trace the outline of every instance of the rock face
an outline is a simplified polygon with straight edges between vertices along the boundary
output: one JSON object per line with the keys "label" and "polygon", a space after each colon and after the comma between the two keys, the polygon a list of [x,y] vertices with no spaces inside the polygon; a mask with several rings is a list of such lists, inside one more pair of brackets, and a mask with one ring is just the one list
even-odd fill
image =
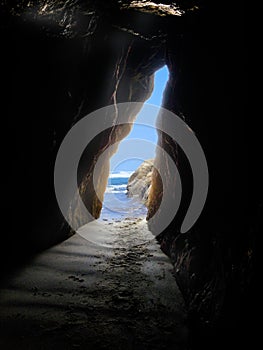
{"label": "rock face", "polygon": [[153,169],[153,159],[151,159],[143,162],[138,168],[130,177],[128,181],[127,190],[127,194],[130,198],[131,197],[135,196],[147,206],[148,200],[151,184]]}

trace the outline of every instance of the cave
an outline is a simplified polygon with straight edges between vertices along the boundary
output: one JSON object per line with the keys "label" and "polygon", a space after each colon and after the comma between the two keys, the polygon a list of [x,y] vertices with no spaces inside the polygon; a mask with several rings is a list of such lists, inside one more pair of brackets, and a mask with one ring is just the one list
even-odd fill
{"label": "cave", "polygon": [[[243,3],[215,2],[203,0],[161,1],[81,1],[1,1],[1,62],[3,74],[3,126],[7,139],[2,138],[4,173],[1,209],[4,217],[1,236],[1,258],[0,311],[1,325],[0,344],[5,348],[19,349],[38,348],[42,342],[43,349],[78,348],[162,349],[233,348],[240,344],[250,346],[256,341],[256,312],[259,302],[257,288],[258,238],[262,228],[262,198],[259,190],[262,177],[253,167],[258,161],[253,162],[247,147],[244,143],[245,131],[244,112],[244,41],[245,7]],[[94,219],[99,218],[110,169],[110,157],[117,151],[117,146],[129,133],[138,113],[152,93],[155,73],[166,65],[170,71],[162,101],[162,108],[173,113],[188,125],[200,141],[206,157],[209,170],[209,187],[208,196],[201,215],[189,231],[182,233],[180,229],[190,204],[193,191],[193,177],[188,159],[177,141],[162,131],[158,131],[158,146],[167,153],[176,166],[181,177],[182,199],[175,217],[150,243],[144,268],[153,256],[158,256],[156,268],[171,267],[173,273],[169,278],[160,276],[154,282],[163,302],[161,310],[153,307],[148,315],[141,308],[139,298],[133,295],[148,295],[140,289],[138,260],[142,258],[141,245],[127,247],[119,245],[105,253],[105,261],[111,261],[105,272],[79,271],[77,261],[85,266],[87,260],[97,266],[103,264],[100,251],[91,244],[91,254],[87,255],[85,241],[73,228],[89,225],[83,211],[84,206]],[[93,115],[106,108],[105,122],[112,124],[93,138],[81,155],[77,171],[78,197],[73,197],[67,209],[74,223],[72,229],[59,208],[54,186],[54,170],[59,150],[68,132],[88,115]],[[174,174],[166,163],[160,160],[165,176],[161,178],[157,168],[153,171],[147,216],[148,223],[154,216],[153,226],[159,222],[158,210],[164,189],[174,185]],[[108,275],[110,270],[118,269],[120,265],[125,269],[110,299],[103,291],[105,281],[99,280],[105,304],[95,304],[97,290],[92,287],[94,276]],[[106,156],[100,171],[100,187],[94,189],[93,174],[97,161],[104,152]],[[103,324],[100,314],[104,310],[111,322],[109,328],[95,329],[96,322]],[[134,275],[136,288],[124,288],[125,272]],[[61,282],[72,293],[66,296],[56,277],[60,270]],[[116,122],[116,116],[122,112],[128,117],[123,125]],[[34,269],[34,279],[22,281]],[[43,325],[36,316],[40,313],[43,306]],[[48,258],[55,271],[44,265]],[[140,229],[149,238],[145,223]],[[166,278],[172,287],[164,289]],[[173,292],[178,296],[178,303],[172,299]],[[251,159],[249,166],[243,166],[245,160]],[[113,311],[104,305],[114,305]]]}

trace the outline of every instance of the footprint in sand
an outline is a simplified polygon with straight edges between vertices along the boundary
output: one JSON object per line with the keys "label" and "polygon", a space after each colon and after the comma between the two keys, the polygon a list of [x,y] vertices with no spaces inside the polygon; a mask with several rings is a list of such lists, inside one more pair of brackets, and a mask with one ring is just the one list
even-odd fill
{"label": "footprint in sand", "polygon": [[84,279],[79,279],[78,277],[71,275],[67,278],[70,279],[74,280],[72,281],[80,282],[84,282]]}

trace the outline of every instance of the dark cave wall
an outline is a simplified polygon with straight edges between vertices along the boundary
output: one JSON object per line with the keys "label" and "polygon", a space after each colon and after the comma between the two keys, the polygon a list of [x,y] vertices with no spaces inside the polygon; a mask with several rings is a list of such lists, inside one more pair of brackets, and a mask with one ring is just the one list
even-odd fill
{"label": "dark cave wall", "polygon": [[[73,15],[73,30],[65,33],[65,26],[51,16],[46,17],[28,10],[18,16],[7,8],[8,15],[2,25],[3,32],[3,67],[7,67],[5,71],[3,84],[6,88],[7,95],[6,104],[7,117],[5,123],[12,142],[11,156],[7,156],[7,168],[11,170],[7,177],[6,199],[2,203],[3,210],[10,225],[8,234],[3,237],[6,246],[16,240],[17,244],[15,250],[10,255],[10,262],[64,239],[70,234],[70,230],[62,216],[57,205],[54,192],[53,173],[56,155],[61,142],[72,125],[87,114],[104,106],[125,101],[143,101],[149,97],[152,87],[154,71],[164,64],[165,46],[163,40],[151,38],[155,22],[152,16],[145,17],[144,22],[149,24],[147,37],[139,37],[116,27],[127,19],[127,13],[116,17],[114,6],[107,14],[108,4],[105,8],[99,3],[87,3],[95,15],[84,17],[85,25],[79,11]],[[79,182],[82,195],[85,203],[94,216],[98,217],[101,204],[98,200],[90,184],[90,174],[96,157],[107,147],[109,136],[112,143],[126,135],[128,131],[122,128],[115,128],[99,136],[88,147],[82,158],[79,168]],[[23,222],[28,227],[22,235],[18,227]],[[76,206],[74,215],[81,221],[81,216]],[[135,111],[130,110],[128,114],[133,118]],[[15,214],[16,222],[12,219]]]}
{"label": "dark cave wall", "polygon": [[[260,209],[260,201],[258,195],[258,181],[254,181],[253,168],[244,167],[244,159],[249,158],[248,147],[243,144],[245,103],[241,103],[244,93],[243,8],[229,5],[225,14],[218,13],[217,4],[207,4],[206,8],[201,11],[190,27],[186,28],[180,41],[170,34],[168,38],[166,62],[170,70],[170,79],[167,85],[163,102],[163,106],[185,119],[200,140],[208,162],[210,178],[210,185],[208,197],[203,213],[189,233],[179,234],[180,224],[189,204],[192,187],[192,180],[188,162],[179,147],[162,134],[158,141],[177,162],[182,180],[183,192],[183,202],[175,219],[167,230],[158,237],[162,248],[172,259],[176,278],[188,305],[191,322],[199,324],[199,337],[204,341],[213,327],[228,330],[229,340],[249,339],[252,343],[255,325],[253,313],[257,300],[255,288],[256,282],[255,266],[258,259],[255,243],[258,239],[260,229],[253,229],[255,221],[260,225],[260,219],[254,219]],[[220,347],[225,338],[220,339],[220,335],[216,338]],[[244,187],[244,183],[249,183],[249,189]],[[247,319],[252,320],[249,327]],[[255,299],[250,298],[253,293]],[[240,330],[244,332],[241,337]]]}
{"label": "dark cave wall", "polygon": [[[5,155],[4,160],[8,173],[4,181],[6,185],[1,206],[7,226],[3,233],[2,247],[16,243],[8,258],[12,262],[66,238],[70,231],[58,209],[53,188],[53,168],[59,145],[68,131],[74,123],[92,111],[115,102],[144,101],[152,90],[152,74],[165,63],[169,67],[170,75],[163,101],[163,106],[181,116],[195,132],[203,147],[208,161],[210,176],[209,196],[204,211],[192,231],[184,235],[177,233],[189,203],[192,186],[191,173],[186,158],[176,144],[165,135],[160,135],[159,142],[171,155],[178,165],[183,183],[183,201],[177,216],[166,231],[158,237],[162,248],[172,259],[177,280],[191,312],[193,321],[201,319],[203,325],[218,324],[233,328],[239,317],[242,303],[246,311],[250,309],[251,286],[255,284],[253,272],[256,257],[257,235],[261,227],[258,205],[260,198],[256,190],[256,182],[252,183],[249,194],[246,186],[247,168],[242,165],[248,156],[242,135],[243,131],[242,75],[243,67],[243,8],[227,2],[213,3],[203,1],[198,12],[193,11],[180,18],[160,17],[148,14],[125,11],[120,13],[115,2],[86,2],[94,14],[85,16],[73,13],[79,25],[71,27],[69,18],[64,25],[50,17],[14,16],[7,8],[8,20],[2,23],[3,80],[7,97],[3,99],[6,104],[4,127],[9,136],[11,152]],[[101,204],[92,190],[89,175],[94,165],[94,158],[108,146],[110,134],[113,140],[120,140],[129,131],[119,128],[113,128],[97,138],[89,145],[82,158],[79,169],[79,183],[86,206],[98,217]],[[154,212],[162,187],[152,195],[152,206],[149,212]],[[154,179],[158,188],[158,177]],[[169,181],[174,182],[171,175]]]}

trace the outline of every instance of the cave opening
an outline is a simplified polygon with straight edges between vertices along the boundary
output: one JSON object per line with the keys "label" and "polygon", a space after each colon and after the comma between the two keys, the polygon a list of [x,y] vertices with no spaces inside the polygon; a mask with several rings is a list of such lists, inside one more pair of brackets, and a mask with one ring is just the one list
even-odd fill
{"label": "cave opening", "polygon": [[[120,143],[117,152],[110,158],[110,170],[102,208],[100,216],[100,220],[108,221],[109,220],[136,219],[145,219],[148,211],[147,207],[147,203],[151,185],[151,181],[154,165],[155,154],[158,137],[156,128],[143,124],[143,118],[144,108],[142,108],[135,120],[129,133]],[[160,107],[162,104],[163,95],[169,74],[168,67],[165,65],[154,73],[154,85],[153,90],[149,98],[144,103],[151,104]],[[149,116],[155,126],[158,113],[158,109],[156,109],[156,114]]]}

